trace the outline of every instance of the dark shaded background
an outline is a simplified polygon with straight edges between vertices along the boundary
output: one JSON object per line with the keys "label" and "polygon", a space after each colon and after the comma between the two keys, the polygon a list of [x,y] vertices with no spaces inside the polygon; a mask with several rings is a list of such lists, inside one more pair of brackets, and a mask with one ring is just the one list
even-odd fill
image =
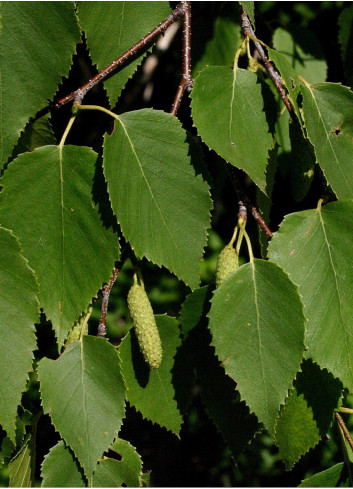
{"label": "dark shaded background", "polygon": [[[330,441],[323,441],[300,460],[292,472],[286,472],[271,438],[265,434],[258,435],[235,464],[224,441],[206,414],[200,398],[198,386],[195,386],[193,399],[181,431],[179,439],[164,429],[144,420],[133,408],[129,407],[120,435],[135,446],[142,457],[145,471],[151,471],[151,486],[196,486],[297,486],[303,478],[326,468],[343,459],[337,431],[333,430]],[[329,68],[327,81],[348,83],[344,76],[339,49],[337,20],[342,8],[349,6],[348,2],[271,2],[256,2],[256,32],[259,38],[271,46],[271,35],[277,27],[308,27],[318,38]],[[146,86],[146,79],[141,68],[128,83],[116,108],[118,113],[148,107],[169,111],[180,79],[181,57],[181,28],[167,51],[158,54],[158,65],[149,82],[153,89],[151,99],[146,101],[143,96]],[[212,282],[217,254],[229,238],[229,230],[234,227],[238,199],[226,173],[223,161],[214,153],[205,149],[205,157],[213,182],[212,194],[214,206],[211,234],[202,269],[202,283]],[[180,306],[189,290],[170,274],[144,261],[146,286],[155,312],[178,316]],[[239,20],[239,9],[236,2],[192,2],[193,40],[192,54],[194,62],[202,54],[205,41],[212,36],[214,18],[221,13]],[[125,265],[112,292],[107,321],[110,340],[117,344],[130,326],[126,302],[127,293],[131,284],[133,269],[129,260]],[[308,195],[301,203],[290,199],[282,174],[277,174],[270,223],[273,232],[287,213],[315,206],[323,191],[320,178],[316,177]],[[99,153],[104,132],[111,129],[111,120],[103,114],[95,112],[85,112],[74,126],[67,140],[68,144],[90,145]],[[75,89],[96,73],[83,40],[80,45],[68,80],[64,80],[56,98],[65,95]],[[37,436],[38,447],[37,476],[43,457],[58,439],[48,416],[42,416],[39,422]],[[38,342],[42,356],[57,357],[53,334],[44,319],[37,329]],[[70,106],[53,112],[51,120],[57,139],[61,137],[70,115]],[[109,106],[102,84],[88,94],[84,103]],[[186,129],[194,133],[188,102],[186,97],[181,106],[178,116]],[[239,177],[252,201],[256,202],[256,189],[240,171]],[[22,403],[29,406],[38,403],[37,386],[34,382],[31,390]],[[91,333],[97,329],[101,301],[97,300],[90,324]],[[253,220],[249,219],[248,227],[253,243],[257,242],[257,228]],[[7,473],[5,468],[0,474],[0,483],[7,484]],[[254,251],[259,256],[259,247]],[[353,428],[353,422],[347,425]]]}

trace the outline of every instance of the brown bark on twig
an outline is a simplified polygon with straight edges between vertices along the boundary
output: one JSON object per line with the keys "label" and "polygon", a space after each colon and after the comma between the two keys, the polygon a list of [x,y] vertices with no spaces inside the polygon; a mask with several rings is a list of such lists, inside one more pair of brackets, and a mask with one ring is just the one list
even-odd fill
{"label": "brown bark on twig", "polygon": [[184,11],[183,24],[183,58],[182,75],[181,80],[176,93],[172,106],[171,112],[175,117],[178,111],[185,91],[191,90],[192,83],[191,68],[191,1],[182,1],[181,3],[183,6]]}
{"label": "brown bark on twig", "polygon": [[104,286],[102,292],[103,298],[102,302],[100,322],[99,323],[97,337],[105,337],[107,332],[106,327],[106,319],[107,313],[110,294],[113,286],[116,280],[120,270],[118,267],[115,267],[113,271],[112,277],[110,278],[109,283]]}
{"label": "brown bark on twig", "polygon": [[66,96],[61,98],[53,107],[58,108],[66,104],[71,101],[80,105],[86,93],[90,90],[98,83],[110,74],[155,39],[155,37],[163,32],[172,24],[177,20],[184,15],[184,7],[182,1],[171,13],[167,18],[148,34],[105,68],[80,88]]}
{"label": "brown bark on twig", "polygon": [[244,204],[243,201],[240,200],[238,203],[238,209],[239,207],[238,214],[238,220],[241,219],[244,221],[248,220],[247,219],[247,208]]}
{"label": "brown bark on twig", "polygon": [[273,235],[272,231],[269,228],[266,223],[261,216],[257,210],[253,205],[251,208],[252,214],[254,218],[257,222],[266,235],[268,239],[271,239]]}
{"label": "brown bark on twig", "polygon": [[[252,39],[259,54],[265,66],[268,73],[274,84],[286,107],[291,117],[294,118],[294,114],[292,108],[282,84],[283,84],[282,80],[278,72],[274,68],[266,55],[262,46],[259,42],[254,39]],[[252,27],[249,19],[243,8],[241,13],[242,23],[242,27],[245,35],[252,38],[256,38],[254,31]]]}
{"label": "brown bark on twig", "polygon": [[272,238],[273,234],[264,220],[256,208],[251,204],[249,199],[246,194],[236,174],[236,170],[231,164],[226,164],[226,168],[229,176],[234,188],[237,193],[239,197],[239,204],[244,204],[247,208],[251,210],[252,215],[266,235],[268,239]]}
{"label": "brown bark on twig", "polygon": [[339,413],[335,412],[335,416],[338,423],[343,432],[346,439],[352,450],[353,452],[353,440],[349,431],[347,427]]}

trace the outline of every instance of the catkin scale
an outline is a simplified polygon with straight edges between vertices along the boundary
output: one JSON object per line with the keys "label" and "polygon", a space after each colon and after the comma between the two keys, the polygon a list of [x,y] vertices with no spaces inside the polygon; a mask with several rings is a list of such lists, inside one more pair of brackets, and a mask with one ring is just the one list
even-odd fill
{"label": "catkin scale", "polygon": [[232,245],[226,245],[224,249],[220,253],[217,260],[216,277],[216,287],[219,287],[224,280],[234,271],[239,267],[238,255]]}
{"label": "catkin scale", "polygon": [[145,360],[152,369],[156,369],[160,366],[162,359],[162,350],[161,341],[151,305],[147,295],[143,287],[136,282],[129,291],[127,300],[128,302],[129,311],[136,333],[140,348]]}

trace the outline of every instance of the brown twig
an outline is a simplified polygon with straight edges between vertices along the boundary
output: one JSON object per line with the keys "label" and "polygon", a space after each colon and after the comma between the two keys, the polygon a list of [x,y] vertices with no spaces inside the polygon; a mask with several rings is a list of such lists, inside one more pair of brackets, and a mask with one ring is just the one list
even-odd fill
{"label": "brown twig", "polygon": [[283,87],[283,83],[281,78],[278,72],[274,68],[266,55],[262,46],[256,39],[256,37],[250,21],[244,9],[242,9],[242,15],[241,13],[242,23],[242,28],[245,35],[251,37],[260,56],[265,66],[268,73],[274,84],[286,107],[289,113],[292,118],[294,117],[292,107],[288,99],[285,91]]}
{"label": "brown twig", "polygon": [[106,319],[107,313],[110,294],[113,286],[116,280],[121,268],[115,267],[112,275],[108,283],[103,287],[102,292],[103,298],[102,303],[100,320],[98,328],[97,337],[105,337],[107,332],[106,327]]}
{"label": "brown twig", "polygon": [[271,239],[273,235],[272,231],[269,228],[266,223],[261,216],[257,210],[253,205],[251,208],[252,214],[254,218],[257,222],[266,235],[268,239]]}
{"label": "brown twig", "polygon": [[182,75],[172,106],[171,112],[175,117],[178,111],[185,91],[190,90],[192,85],[191,66],[191,1],[182,1],[181,3],[183,6],[184,11],[183,24],[183,58]]}
{"label": "brown twig", "polygon": [[244,221],[247,221],[247,208],[244,204],[243,201],[240,200],[238,203],[238,220],[241,219]]}
{"label": "brown twig", "polygon": [[80,105],[86,93],[90,90],[98,83],[112,73],[115,69],[119,67],[136,54],[146,46],[178,19],[184,15],[185,6],[182,4],[190,2],[180,2],[177,6],[166,19],[148,34],[105,68],[101,71],[84,85],[78,89],[66,96],[61,98],[53,107],[58,108],[66,104],[71,101]]}
{"label": "brown twig", "polygon": [[353,452],[353,440],[349,431],[347,427],[339,413],[335,412],[335,416],[338,423],[343,432],[344,435],[347,441],[350,446],[350,447]]}
{"label": "brown twig", "polygon": [[264,220],[260,214],[255,207],[251,204],[249,199],[246,194],[237,176],[235,167],[229,164],[226,164],[226,168],[229,176],[234,188],[237,193],[239,197],[239,204],[244,204],[247,208],[251,209],[251,212],[254,218],[257,222],[266,235],[268,239],[272,238],[273,234]]}

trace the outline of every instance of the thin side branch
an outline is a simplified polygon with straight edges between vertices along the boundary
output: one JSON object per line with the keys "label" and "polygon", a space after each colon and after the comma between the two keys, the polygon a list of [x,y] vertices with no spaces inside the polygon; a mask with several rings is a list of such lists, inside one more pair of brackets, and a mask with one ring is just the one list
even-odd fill
{"label": "thin side branch", "polygon": [[349,431],[347,427],[339,413],[335,412],[335,416],[338,423],[343,432],[344,435],[347,441],[350,446],[350,447],[353,452],[353,440]]}
{"label": "thin side branch", "polygon": [[99,323],[97,337],[105,337],[107,332],[106,327],[106,319],[110,294],[113,286],[116,280],[121,268],[115,267],[112,275],[109,281],[109,283],[104,286],[102,292],[103,298],[102,302],[100,322]]}
{"label": "thin side branch", "polygon": [[84,97],[94,86],[109,75],[115,70],[136,54],[155,39],[158,35],[162,33],[172,24],[177,20],[184,15],[184,10],[183,1],[177,5],[177,6],[166,19],[162,22],[154,29],[119,57],[111,63],[104,69],[91,79],[84,85],[75,91],[60,99],[53,107],[58,108],[72,101],[80,105]]}
{"label": "thin side branch", "polygon": [[285,91],[283,87],[283,83],[281,78],[278,72],[274,68],[266,55],[262,46],[259,42],[255,40],[256,38],[255,34],[252,27],[249,19],[243,8],[241,13],[242,23],[242,28],[245,35],[251,37],[260,56],[264,64],[269,75],[273,82],[285,105],[289,113],[292,118],[294,117],[292,107],[288,99]]}
{"label": "thin side branch", "polygon": [[257,222],[261,228],[264,232],[268,239],[271,239],[273,235],[272,231],[269,228],[266,223],[261,216],[257,210],[253,205],[251,208],[252,214],[254,218]]}
{"label": "thin side branch", "polygon": [[244,205],[251,210],[252,215],[266,235],[268,239],[272,238],[273,234],[264,220],[256,208],[251,203],[240,183],[238,178],[236,174],[236,170],[231,164],[226,164],[226,168],[229,176],[234,188],[237,193],[239,197],[239,206],[240,204]]}
{"label": "thin side branch", "polygon": [[183,24],[183,58],[182,75],[181,80],[172,105],[171,112],[175,117],[178,111],[185,91],[190,91],[193,82],[191,74],[191,1],[182,1],[181,3],[183,6],[184,11]]}
{"label": "thin side branch", "polygon": [[238,203],[238,220],[241,219],[245,222],[246,220],[247,222],[247,208],[244,204],[243,201],[240,200]]}

